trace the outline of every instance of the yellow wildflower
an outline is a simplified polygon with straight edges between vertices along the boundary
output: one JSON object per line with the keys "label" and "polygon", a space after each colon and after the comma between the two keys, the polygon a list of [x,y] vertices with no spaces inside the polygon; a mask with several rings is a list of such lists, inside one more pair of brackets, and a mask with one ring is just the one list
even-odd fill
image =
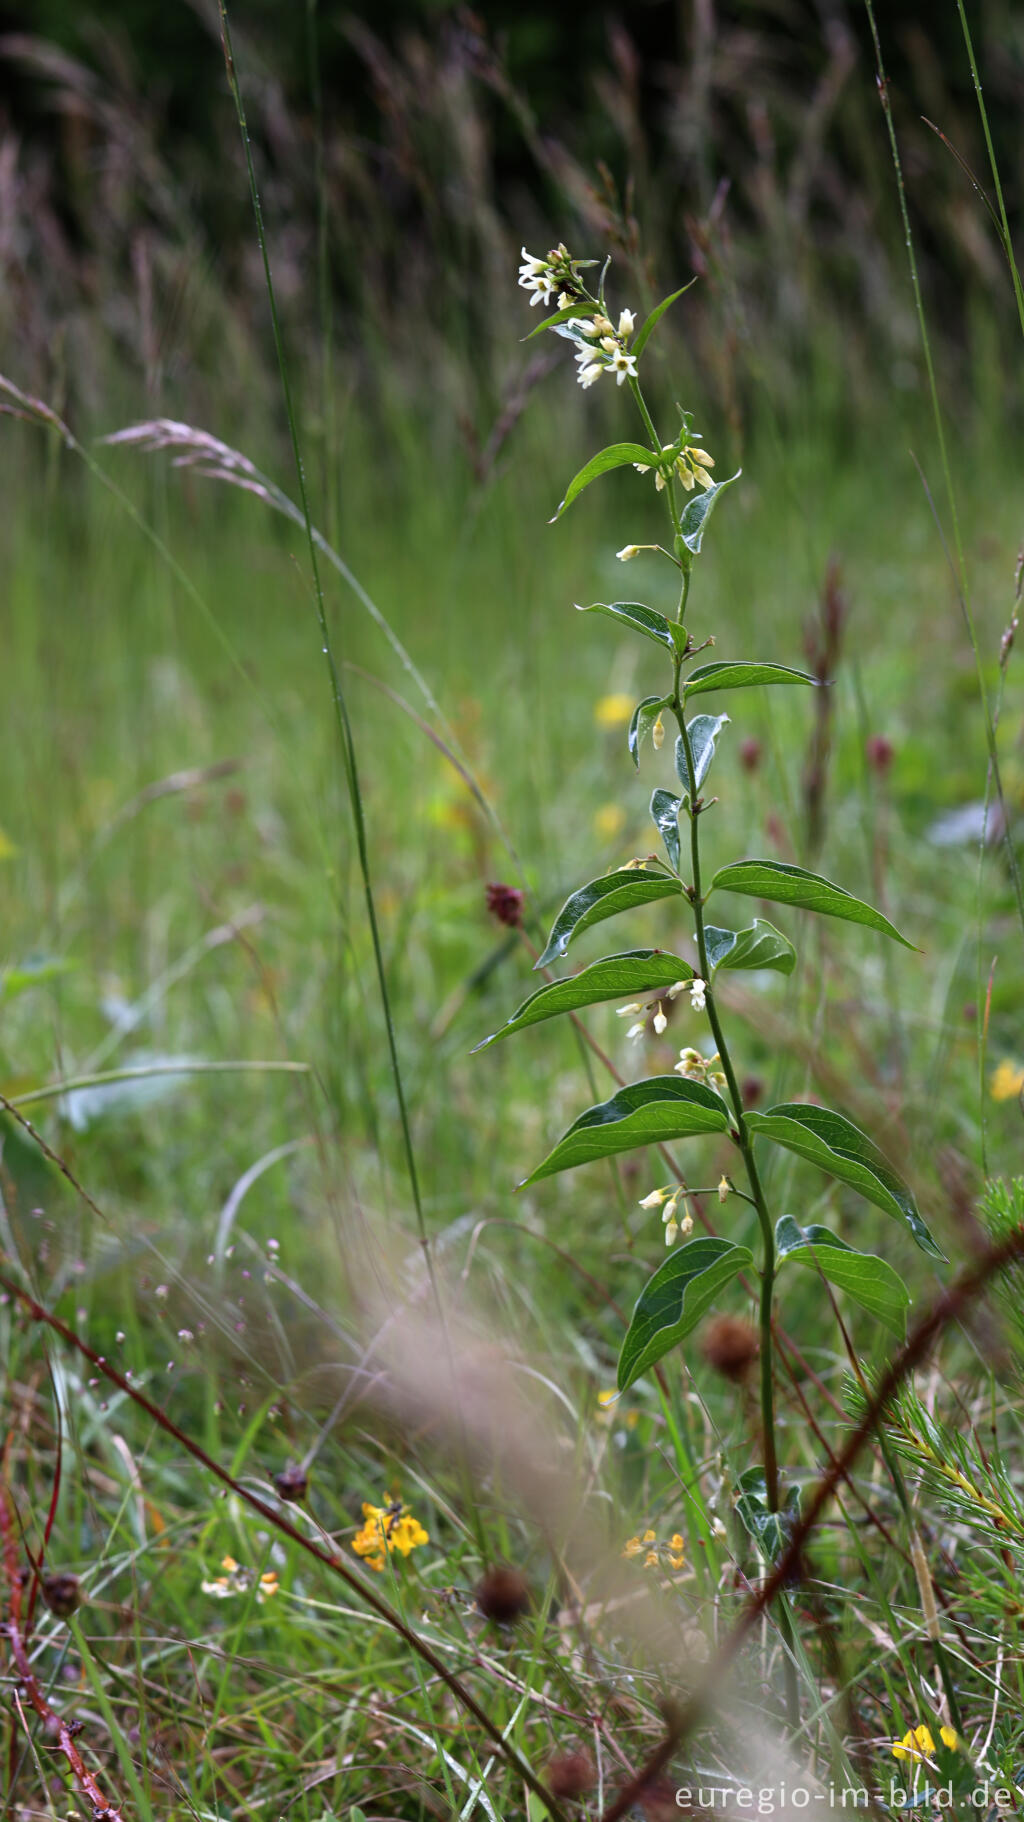
{"label": "yellow wildflower", "polygon": [[670,1550],[676,1553],[682,1553],[685,1549],[685,1540],[680,1533],[675,1533],[669,1540],[668,1546]]}
{"label": "yellow wildflower", "polygon": [[612,729],[628,724],[631,718],[634,705],[632,697],[624,693],[612,693],[602,697],[595,703],[594,718],[598,726],[608,729]]}
{"label": "yellow wildflower", "polygon": [[657,1550],[651,1549],[646,1554],[644,1560],[644,1568],[655,1568],[659,1566],[659,1558]]}
{"label": "yellow wildflower", "polygon": [[1003,1101],[1019,1097],[1024,1088],[1024,1069],[1004,1057],[992,1074],[990,1085],[990,1094],[995,1101]]}
{"label": "yellow wildflower", "polygon": [[411,1550],[430,1541],[429,1535],[424,1528],[398,1500],[387,1506],[379,1507],[365,1501],[362,1506],[364,1522],[362,1528],[351,1541],[351,1547],[372,1570],[382,1573],[388,1555],[397,1550],[407,1558]]}
{"label": "yellow wildflower", "polygon": [[644,1547],[639,1537],[635,1535],[628,1539],[622,1551],[622,1555],[628,1558],[636,1557]]}
{"label": "yellow wildflower", "polygon": [[[917,1761],[923,1758],[931,1757],[936,1751],[935,1741],[931,1731],[927,1725],[922,1724],[907,1731],[900,1742],[893,1743],[891,1750],[896,1759]],[[955,1731],[946,1725],[939,1729],[939,1736],[942,1743],[949,1748],[955,1750],[959,1747],[959,1738]]]}
{"label": "yellow wildflower", "polygon": [[656,1532],[652,1529],[647,1529],[642,1535],[641,1542],[646,1545],[653,1544],[656,1540]]}

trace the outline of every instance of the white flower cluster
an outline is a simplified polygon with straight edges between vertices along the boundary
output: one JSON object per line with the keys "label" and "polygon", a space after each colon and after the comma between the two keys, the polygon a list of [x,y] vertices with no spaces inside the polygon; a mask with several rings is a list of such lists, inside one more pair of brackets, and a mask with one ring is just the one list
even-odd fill
{"label": "white flower cluster", "polygon": [[[714,485],[712,476],[706,471],[715,466],[714,459],[708,452],[693,445],[688,444],[680,448],[672,445],[666,446],[660,451],[666,463],[672,465],[684,491],[691,492],[696,484],[707,490]],[[666,484],[666,476],[660,469],[655,471],[655,486],[657,491],[662,491]],[[650,464],[633,463],[637,473],[645,474],[650,471]]]}
{"label": "white flower cluster", "polygon": [[651,1002],[645,1007],[642,1002],[635,1001],[617,1009],[617,1017],[633,1017],[636,1021],[627,1032],[627,1037],[635,1042],[639,1040],[646,1028],[648,1013],[653,1009],[652,1023],[655,1034],[659,1036],[665,1031],[668,1021],[663,1004],[663,998],[673,1002],[681,992],[688,990],[691,996],[691,1005],[700,1010],[704,1005],[704,982],[680,980],[672,984],[664,995]]}
{"label": "white flower cluster", "polygon": [[637,374],[637,359],[628,350],[627,344],[635,329],[635,316],[626,308],[620,314],[617,327],[600,310],[590,317],[576,316],[569,318],[564,327],[565,333],[576,342],[577,379],[584,389],[590,388],[603,373],[614,374],[620,387],[627,378],[635,378]]}
{"label": "white flower cluster", "polygon": [[679,1203],[684,1194],[681,1187],[674,1188],[656,1188],[640,1201],[639,1206],[645,1210],[662,1209],[661,1218],[665,1228],[665,1244],[670,1247],[681,1233],[685,1238],[693,1229],[693,1218],[687,1211],[678,1221],[676,1217]]}

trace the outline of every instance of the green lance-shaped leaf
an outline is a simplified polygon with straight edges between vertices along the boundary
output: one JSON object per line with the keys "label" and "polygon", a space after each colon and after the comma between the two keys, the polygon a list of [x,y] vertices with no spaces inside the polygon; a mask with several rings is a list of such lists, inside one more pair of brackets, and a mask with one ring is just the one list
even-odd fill
{"label": "green lance-shaped leaf", "polygon": [[806,1103],[785,1103],[763,1112],[744,1115],[748,1132],[759,1133],[813,1163],[862,1194],[868,1201],[907,1225],[921,1249],[938,1259],[944,1258],[920,1216],[912,1194],[868,1137],[847,1119],[829,1109]]}
{"label": "green lance-shaped leaf", "polygon": [[[535,326],[521,341],[526,342],[539,336],[549,329],[553,330],[573,318],[580,319],[583,315],[583,305],[578,301],[560,308],[540,321]],[[565,339],[576,340],[576,336],[568,332]]]}
{"label": "green lance-shaped leaf", "polygon": [[819,687],[819,680],[810,674],[782,665],[753,661],[720,661],[707,664],[692,671],[683,684],[683,694],[687,697],[723,688],[741,688],[765,685],[793,685],[800,684]]}
{"label": "green lance-shaped leaf", "polygon": [[633,711],[628,732],[628,746],[635,765],[639,770],[639,754],[644,739],[655,726],[662,711],[670,706],[670,697],[650,697],[642,700]]}
{"label": "green lance-shaped leaf", "polygon": [[680,863],[680,841],[678,818],[684,800],[659,787],[652,794],[650,805],[650,815],[663,840],[671,864],[678,871]]}
{"label": "green lance-shaped leaf", "polygon": [[658,463],[660,455],[636,443],[623,442],[607,447],[592,458],[573,478],[562,501],[550,523],[555,523],[587,486],[598,477],[616,468],[635,463],[650,467]]}
{"label": "green lance-shaped leaf", "polygon": [[609,1100],[587,1110],[572,1125],[547,1158],[521,1185],[534,1183],[558,1172],[636,1148],[700,1134],[729,1132],[729,1114],[718,1093],[702,1084],[672,1076],[654,1077],[622,1088]]}
{"label": "green lance-shaped leaf", "polygon": [[716,873],[711,882],[711,889],[722,889],[793,906],[877,929],[910,949],[915,948],[881,913],[823,877],[791,864],[761,859],[748,859],[725,866]]}
{"label": "green lance-shaped leaf", "polygon": [[721,967],[729,969],[773,969],[787,975],[794,970],[797,952],[790,941],[765,919],[754,919],[752,925],[737,932],[711,925],[704,926],[708,957],[712,972]]}
{"label": "green lance-shaped leaf", "polygon": [[749,1248],[715,1236],[700,1236],[675,1249],[644,1287],[636,1304],[618,1361],[617,1380],[619,1392],[624,1391],[692,1331],[726,1283],[753,1262]]}
{"label": "green lance-shaped leaf", "polygon": [[685,643],[685,630],[677,623],[670,622],[663,614],[640,603],[626,602],[617,602],[611,604],[595,603],[585,607],[577,605],[577,611],[584,613],[599,613],[631,627],[672,653],[682,650]]}
{"label": "green lance-shaped leaf", "polygon": [[789,1489],[780,1512],[772,1513],[768,1506],[766,1477],[763,1467],[755,1466],[745,1471],[738,1480],[738,1496],[734,1509],[745,1530],[762,1551],[769,1562],[776,1562],[781,1558],[793,1535],[799,1518],[800,1488],[794,1485]]}
{"label": "green lance-shaped leaf", "polygon": [[736,474],[722,483],[714,483],[697,493],[690,499],[681,516],[680,531],[682,542],[692,554],[699,554],[706,525],[720,495],[740,477],[742,470],[738,470]]}
{"label": "green lance-shaped leaf", "polygon": [[625,999],[667,988],[679,981],[693,979],[692,967],[680,958],[660,949],[639,949],[603,958],[573,976],[547,985],[527,999],[501,1029],[475,1047],[476,1051],[529,1026],[557,1015],[615,999]]}
{"label": "green lance-shaped leaf", "polygon": [[654,308],[637,333],[630,347],[630,351],[635,357],[639,358],[651,334],[663,316],[671,306],[676,301],[697,281],[694,277],[684,286],[664,299]]}
{"label": "green lance-shaped leaf", "polygon": [[584,930],[610,917],[638,905],[681,894],[683,889],[679,881],[666,873],[624,868],[589,883],[572,894],[559,913],[552,927],[547,946],[535,965],[535,969],[542,969],[564,956],[572,940]]}
{"label": "green lance-shaped leaf", "polygon": [[693,775],[691,776],[685,745],[681,736],[677,737],[675,752],[676,770],[685,792],[691,801],[695,800],[710,769],[718,736],[730,719],[728,715],[712,716],[703,714],[694,717],[687,725],[693,762]]}
{"label": "green lance-shaped leaf", "polygon": [[776,1225],[775,1236],[778,1263],[791,1259],[821,1273],[828,1280],[847,1293],[901,1342],[905,1336],[907,1311],[912,1300],[903,1280],[887,1261],[877,1256],[860,1252],[824,1227],[816,1225],[803,1228],[790,1216],[782,1216]]}

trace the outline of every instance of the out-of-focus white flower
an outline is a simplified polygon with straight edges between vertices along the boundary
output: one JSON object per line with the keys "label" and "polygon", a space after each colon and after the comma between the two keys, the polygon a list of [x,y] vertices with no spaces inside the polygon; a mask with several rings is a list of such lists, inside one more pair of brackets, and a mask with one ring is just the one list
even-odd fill
{"label": "out-of-focus white flower", "polygon": [[698,1012],[704,1010],[706,1005],[706,984],[701,978],[695,978],[690,985],[690,991],[691,1007]]}
{"label": "out-of-focus white flower", "polygon": [[616,552],[616,556],[619,561],[624,562],[631,560],[638,554],[641,547],[635,544],[628,544]]}
{"label": "out-of-focus white flower", "polygon": [[628,338],[634,332],[635,324],[635,318],[632,311],[625,309],[620,313],[617,332],[620,338]]}
{"label": "out-of-focus white flower", "polygon": [[668,1021],[659,1003],[658,1008],[653,1017],[653,1028],[658,1037],[665,1031]]}
{"label": "out-of-focus white flower", "polygon": [[582,367],[577,377],[582,388],[587,389],[595,383],[605,369],[602,363],[592,362],[586,366]]}
{"label": "out-of-focus white flower", "polygon": [[652,744],[656,752],[660,749],[664,742],[665,732],[664,724],[660,713],[652,730]]}
{"label": "out-of-focus white flower", "polygon": [[648,1211],[661,1207],[666,1198],[666,1193],[663,1189],[659,1188],[652,1191],[638,1203],[641,1208]]}

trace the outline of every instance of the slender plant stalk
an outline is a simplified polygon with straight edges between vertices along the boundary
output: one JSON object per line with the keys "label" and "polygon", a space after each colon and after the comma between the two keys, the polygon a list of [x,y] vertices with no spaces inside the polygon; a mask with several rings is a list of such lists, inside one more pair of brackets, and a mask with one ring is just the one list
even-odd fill
{"label": "slender plant stalk", "polygon": [[[753,1142],[745,1124],[742,1096],[717,1008],[707,947],[701,868],[699,822],[703,807],[694,790],[689,790],[685,800],[690,827],[691,880],[687,892],[693,907],[700,973],[705,985],[705,1007],[735,1116],[734,1135],[741,1153],[763,1244],[759,1306],[760,1408],[767,1508],[773,1515],[781,1511],[774,1391],[773,1307],[776,1263],[774,1231],[754,1153]],[[786,1602],[781,1600],[778,1612],[784,1647],[784,1673],[787,1719],[793,1731],[799,1726],[799,1702],[792,1623]],[[677,620],[682,623],[689,596],[693,559],[681,539],[681,519],[675,496],[676,481],[669,477],[664,489],[681,575]],[[675,657],[671,709],[679,730],[689,780],[696,780],[692,743],[686,722],[680,683],[682,656]],[[653,448],[661,449],[661,442],[638,381],[630,378],[631,390]]]}

